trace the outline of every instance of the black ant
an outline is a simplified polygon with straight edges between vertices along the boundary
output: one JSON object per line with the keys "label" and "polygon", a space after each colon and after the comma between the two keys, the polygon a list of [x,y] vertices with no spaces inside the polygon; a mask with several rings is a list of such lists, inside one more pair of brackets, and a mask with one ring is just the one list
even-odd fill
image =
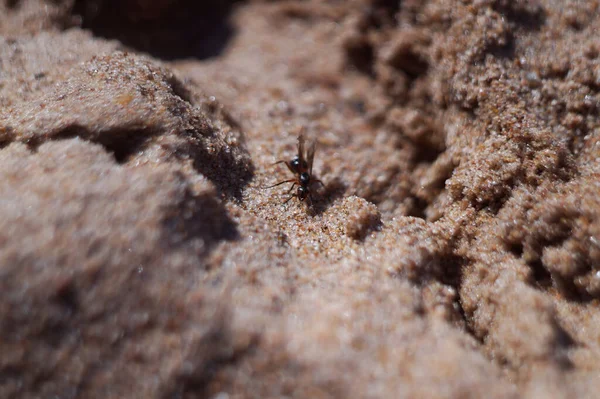
{"label": "black ant", "polygon": [[296,193],[291,195],[284,203],[285,205],[292,197],[297,197],[300,201],[304,201],[308,198],[309,205],[312,206],[312,197],[310,187],[313,183],[318,183],[324,186],[323,182],[312,175],[312,169],[314,156],[316,148],[316,142],[312,142],[305,154],[304,149],[305,140],[302,131],[298,138],[298,155],[290,161],[280,160],[273,165],[284,163],[287,167],[295,176],[293,179],[288,179],[267,187],[272,188],[287,183],[294,182],[287,193],[289,194],[297,185],[298,187]]}

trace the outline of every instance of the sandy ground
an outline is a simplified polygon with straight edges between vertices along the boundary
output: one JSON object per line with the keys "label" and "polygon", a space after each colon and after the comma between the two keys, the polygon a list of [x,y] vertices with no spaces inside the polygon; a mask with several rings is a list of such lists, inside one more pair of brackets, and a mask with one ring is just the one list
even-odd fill
{"label": "sandy ground", "polygon": [[[594,1],[308,0],[263,1],[111,0],[5,0],[0,5],[0,398],[595,398],[600,390],[600,74],[599,5]],[[317,143],[313,175],[325,185],[309,184],[312,205],[286,195],[290,185],[265,187],[295,177],[279,160],[293,160],[302,128],[308,143]]]}

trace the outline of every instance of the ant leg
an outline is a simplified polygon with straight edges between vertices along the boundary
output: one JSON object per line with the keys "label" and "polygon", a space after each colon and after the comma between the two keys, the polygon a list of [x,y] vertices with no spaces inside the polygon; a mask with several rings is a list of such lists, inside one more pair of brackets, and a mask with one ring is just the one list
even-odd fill
{"label": "ant leg", "polygon": [[265,187],[266,188],[271,188],[287,183],[292,182],[296,182],[296,179],[291,179],[283,181],[282,181],[273,185]]}
{"label": "ant leg", "polygon": [[286,204],[293,198],[298,196],[296,194],[292,194],[287,200],[282,203],[284,204]]}
{"label": "ant leg", "polygon": [[287,192],[288,195],[294,188],[297,184],[295,181],[293,184]]}
{"label": "ant leg", "polygon": [[319,184],[324,188],[325,188],[325,184],[319,179],[313,179],[314,182]]}

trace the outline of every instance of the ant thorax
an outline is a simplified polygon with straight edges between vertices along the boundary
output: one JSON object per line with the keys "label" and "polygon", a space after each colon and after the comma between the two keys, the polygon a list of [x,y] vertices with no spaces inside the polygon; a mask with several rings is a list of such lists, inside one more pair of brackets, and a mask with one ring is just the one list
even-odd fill
{"label": "ant thorax", "polygon": [[300,174],[299,179],[301,184],[305,185],[309,183],[310,181],[310,175],[308,172],[304,172]]}

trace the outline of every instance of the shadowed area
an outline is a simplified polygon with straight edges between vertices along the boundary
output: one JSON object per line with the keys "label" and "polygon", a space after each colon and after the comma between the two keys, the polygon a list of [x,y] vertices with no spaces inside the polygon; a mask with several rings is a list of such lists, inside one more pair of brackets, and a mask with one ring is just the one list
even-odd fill
{"label": "shadowed area", "polygon": [[229,14],[237,0],[213,0],[205,1],[183,0],[162,0],[151,2],[107,0],[76,0],[73,13],[82,17],[82,28],[90,30],[97,36],[109,39],[117,39],[127,46],[140,51],[146,52],[158,58],[169,60],[188,58],[205,59],[219,55],[235,32],[229,21]]}

